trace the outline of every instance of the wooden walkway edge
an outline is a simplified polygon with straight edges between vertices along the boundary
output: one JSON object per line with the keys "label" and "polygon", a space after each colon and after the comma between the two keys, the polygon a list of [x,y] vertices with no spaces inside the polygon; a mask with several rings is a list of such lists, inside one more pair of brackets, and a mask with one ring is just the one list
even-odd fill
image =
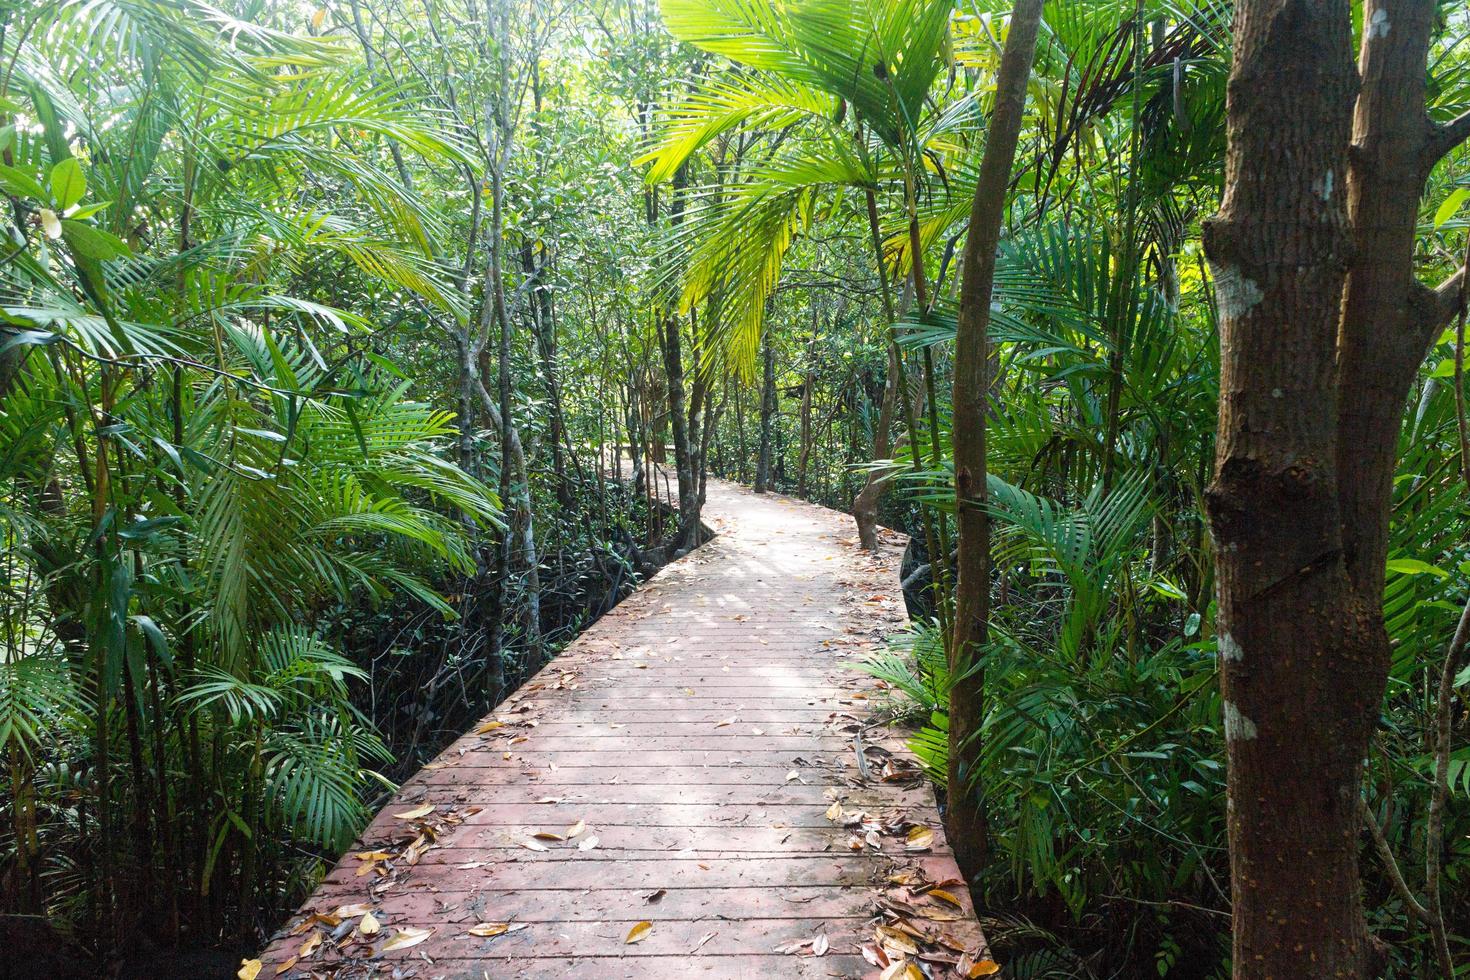
{"label": "wooden walkway edge", "polygon": [[410,780],[264,952],[260,977],[593,978],[604,980],[983,976],[995,971],[940,826],[933,793],[896,737],[870,719],[869,701],[882,687],[848,666],[904,622],[893,541],[876,557],[859,552],[849,517],[823,508],[710,480],[705,519],[718,537],[665,569],[581,636],[503,705]]}

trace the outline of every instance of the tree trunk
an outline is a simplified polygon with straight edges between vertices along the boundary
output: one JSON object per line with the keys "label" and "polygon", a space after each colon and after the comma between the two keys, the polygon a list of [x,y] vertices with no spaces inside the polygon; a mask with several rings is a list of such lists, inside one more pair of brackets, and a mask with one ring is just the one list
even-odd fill
{"label": "tree trunk", "polygon": [[771,480],[772,429],[776,407],[774,355],[773,337],[768,332],[763,347],[763,377],[761,393],[759,428],[759,449],[754,487],[755,493],[763,493],[767,491]]}
{"label": "tree trunk", "polygon": [[984,700],[984,675],[975,664],[988,638],[990,586],[990,524],[988,514],[986,430],[990,349],[988,327],[999,235],[1021,125],[1043,0],[1019,0],[1013,11],[997,80],[995,103],[975,192],[963,257],[955,367],[953,432],[958,546],[955,620],[950,648],[951,672],[949,754],[947,824],[950,842],[961,869],[971,877],[982,868],[988,853],[987,825],[978,782]]}
{"label": "tree trunk", "polygon": [[1216,547],[1219,645],[1229,777],[1235,973],[1239,977],[1369,977],[1376,972],[1360,899],[1358,860],[1362,768],[1385,688],[1390,652],[1382,614],[1384,559],[1398,429],[1414,373],[1450,308],[1445,292],[1420,287],[1413,275],[1414,228],[1424,180],[1455,127],[1433,128],[1424,111],[1424,74],[1435,5],[1429,0],[1370,0],[1365,4],[1361,80],[1352,60],[1350,8],[1302,0],[1243,0],[1236,6],[1235,57],[1229,85],[1226,195],[1220,212],[1205,228],[1205,249],[1213,267],[1221,332],[1221,400],[1215,478],[1206,499]]}

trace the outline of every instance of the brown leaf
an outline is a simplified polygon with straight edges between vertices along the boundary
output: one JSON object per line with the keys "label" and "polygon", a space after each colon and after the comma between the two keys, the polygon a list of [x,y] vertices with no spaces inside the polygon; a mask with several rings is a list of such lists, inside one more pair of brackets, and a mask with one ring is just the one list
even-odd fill
{"label": "brown leaf", "polygon": [[646,903],[653,903],[657,902],[667,894],[666,889],[661,888],[642,895]]}
{"label": "brown leaf", "polygon": [[971,966],[966,976],[970,978],[975,978],[995,975],[1001,971],[1001,966],[996,962],[992,960],[986,959],[977,962]]}
{"label": "brown leaf", "polygon": [[322,934],[314,930],[311,935],[304,941],[298,949],[297,954],[302,959],[309,958],[316,950],[319,946],[322,940]]}
{"label": "brown leaf", "polygon": [[393,818],[401,820],[412,820],[419,819],[432,813],[437,808],[431,804],[424,804],[420,806],[404,812],[393,814]]}
{"label": "brown leaf", "polygon": [[237,973],[238,980],[255,980],[261,971],[263,965],[261,960],[257,959],[242,960]]}
{"label": "brown leaf", "polygon": [[277,967],[274,973],[278,976],[286,973],[295,967],[298,962],[298,957],[292,956]]}
{"label": "brown leaf", "polygon": [[624,940],[625,944],[631,944],[636,943],[644,939],[651,931],[653,927],[651,922],[644,920],[634,925],[629,931]]}
{"label": "brown leaf", "polygon": [[381,952],[410,948],[423,942],[433,934],[433,929],[423,928],[414,928],[410,927],[397,931],[382,947]]}

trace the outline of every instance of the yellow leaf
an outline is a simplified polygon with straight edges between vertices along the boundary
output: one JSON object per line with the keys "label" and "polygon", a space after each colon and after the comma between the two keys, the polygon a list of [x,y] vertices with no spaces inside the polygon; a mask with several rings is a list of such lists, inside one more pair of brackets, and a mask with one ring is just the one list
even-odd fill
{"label": "yellow leaf", "polygon": [[566,830],[565,835],[565,839],[572,839],[581,835],[585,831],[586,826],[584,821],[580,820]]}
{"label": "yellow leaf", "polygon": [[467,931],[469,935],[488,938],[498,936],[506,933],[509,929],[509,923],[500,922],[502,923],[482,923],[472,927]]}
{"label": "yellow leaf", "polygon": [[840,802],[833,802],[827,810],[825,814],[826,818],[830,821],[840,821],[843,815],[843,808]]}
{"label": "yellow leaf", "polygon": [[251,959],[247,960],[242,960],[241,965],[237,973],[238,980],[255,980],[261,971],[263,965],[261,960],[257,959]]}
{"label": "yellow leaf", "polygon": [[433,930],[424,928],[405,928],[395,933],[382,948],[381,952],[408,948],[420,944],[433,934]]}
{"label": "yellow leaf", "polygon": [[404,812],[393,814],[395,819],[406,820],[412,820],[419,819],[430,814],[436,809],[434,805],[430,804],[424,804],[420,806]]}
{"label": "yellow leaf", "polygon": [[320,30],[324,23],[327,13],[326,9],[322,8],[315,11],[311,18],[311,24],[314,29]]}
{"label": "yellow leaf", "polygon": [[1001,967],[997,962],[987,959],[974,963],[967,974],[968,978],[975,978],[995,975],[1001,971]]}
{"label": "yellow leaf", "polygon": [[322,933],[314,931],[309,938],[305,940],[298,949],[297,954],[302,959],[308,958],[316,951],[322,940]]}
{"label": "yellow leaf", "polygon": [[651,931],[653,927],[651,922],[645,920],[634,925],[630,930],[625,938],[625,944],[631,944],[636,943],[644,939]]}
{"label": "yellow leaf", "polygon": [[956,896],[946,890],[935,888],[928,892],[929,896],[948,903],[957,907],[961,907],[962,903]]}
{"label": "yellow leaf", "polygon": [[298,961],[298,957],[292,956],[277,967],[274,973],[278,976],[286,973],[295,967]]}
{"label": "yellow leaf", "polygon": [[539,831],[534,834],[535,839],[554,841],[562,841],[566,839],[563,836],[554,832],[544,831]]}
{"label": "yellow leaf", "polygon": [[500,728],[504,727],[504,723],[498,720],[492,720],[481,725],[474,730],[474,734],[485,734],[496,730]]}
{"label": "yellow leaf", "polygon": [[528,923],[485,922],[472,927],[468,931],[469,935],[486,938],[492,938],[504,934],[518,931],[528,928]]}
{"label": "yellow leaf", "polygon": [[375,935],[380,931],[381,927],[379,922],[371,912],[367,912],[362,918],[358,926],[360,933],[364,936],[371,936]]}
{"label": "yellow leaf", "polygon": [[906,842],[906,849],[910,851],[922,851],[930,849],[934,840],[934,831],[928,827],[916,826],[908,831]]}

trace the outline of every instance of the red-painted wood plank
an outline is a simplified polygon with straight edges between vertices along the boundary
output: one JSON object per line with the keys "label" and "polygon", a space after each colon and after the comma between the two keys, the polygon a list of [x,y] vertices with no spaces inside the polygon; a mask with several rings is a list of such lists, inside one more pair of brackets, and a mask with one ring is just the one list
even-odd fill
{"label": "red-painted wood plank", "polygon": [[[890,758],[912,771],[899,737],[869,715],[887,697],[879,682],[849,667],[902,622],[894,543],[875,556],[859,553],[844,515],[711,481],[706,515],[720,537],[665,570],[587,632],[492,714],[493,731],[467,733],[407,783],[266,950],[264,976],[280,976],[537,978],[786,978],[876,976],[883,955],[921,957],[931,977],[952,976],[961,956],[985,957],[984,942],[944,839],[932,792],[913,771],[883,773]],[[484,922],[516,925],[499,936],[473,936],[468,929]],[[365,936],[358,927],[363,908],[371,908],[379,928]],[[393,936],[427,934],[413,946],[391,950]],[[637,943],[624,941],[640,920],[653,925]],[[304,959],[299,952],[313,934],[322,938]],[[398,817],[425,805],[435,809],[419,818]]]}

